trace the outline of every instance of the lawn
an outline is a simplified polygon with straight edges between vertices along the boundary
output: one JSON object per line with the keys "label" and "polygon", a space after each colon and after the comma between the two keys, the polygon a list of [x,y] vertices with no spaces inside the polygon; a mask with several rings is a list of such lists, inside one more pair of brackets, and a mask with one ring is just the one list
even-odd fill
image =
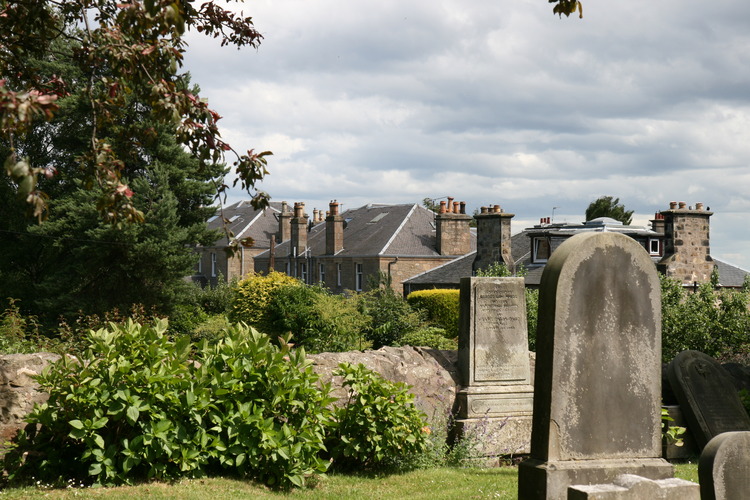
{"label": "lawn", "polygon": [[[440,468],[419,470],[401,474],[381,476],[331,475],[324,478],[313,488],[288,492],[276,492],[251,482],[221,478],[186,480],[172,484],[152,483],[130,487],[90,489],[48,489],[35,487],[0,490],[0,499],[35,499],[104,498],[108,500],[140,498],[197,500],[202,499],[270,499],[291,498],[298,499],[393,499],[401,498],[434,500],[462,498],[469,499],[516,499],[517,481],[517,467],[503,467],[499,468]],[[676,477],[697,482],[697,466],[694,462],[676,465]]]}

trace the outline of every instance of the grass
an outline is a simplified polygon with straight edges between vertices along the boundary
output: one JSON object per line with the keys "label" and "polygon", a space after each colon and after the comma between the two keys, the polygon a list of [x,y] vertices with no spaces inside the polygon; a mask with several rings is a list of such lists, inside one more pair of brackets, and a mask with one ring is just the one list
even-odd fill
{"label": "grass", "polygon": [[[311,499],[396,499],[401,498],[435,500],[462,498],[469,499],[516,499],[517,483],[517,467],[502,467],[498,468],[439,468],[418,470],[406,473],[383,476],[369,476],[332,474],[321,479],[315,487],[287,492],[277,492],[252,482],[222,478],[184,480],[173,484],[151,483],[128,487],[90,489],[50,489],[39,487],[16,488],[0,490],[0,499],[41,499],[104,498],[111,500],[140,498],[200,500],[207,499]],[[697,463],[693,461],[675,465],[675,477],[698,482]]]}

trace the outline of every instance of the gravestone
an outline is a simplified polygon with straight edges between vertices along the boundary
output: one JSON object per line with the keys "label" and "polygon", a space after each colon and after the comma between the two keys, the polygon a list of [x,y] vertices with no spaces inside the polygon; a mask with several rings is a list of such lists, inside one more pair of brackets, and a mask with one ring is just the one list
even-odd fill
{"label": "gravestone", "polygon": [[459,347],[459,381],[461,388],[457,394],[457,416],[455,427],[457,434],[471,434],[481,445],[480,452],[486,456],[528,452],[530,443],[533,394],[529,356],[524,285],[524,278],[471,277],[461,279]]}
{"label": "gravestone", "polygon": [[699,459],[699,476],[701,500],[747,500],[750,496],[750,432],[727,432],[714,437],[705,447]]}
{"label": "gravestone", "polygon": [[611,483],[621,474],[633,474],[651,479],[665,479],[673,476],[673,467],[661,457],[660,407],[661,399],[661,319],[660,285],[655,267],[647,252],[633,239],[618,233],[598,232],[576,234],[557,248],[544,269],[540,289],[531,456],[519,466],[519,499],[524,500],[561,500],[567,498],[568,486]]}
{"label": "gravestone", "polygon": [[569,487],[567,500],[701,500],[699,486],[692,482],[676,478],[671,478],[656,480],[651,480],[640,476],[629,474],[624,474],[617,477],[613,483],[597,485],[575,485]]}
{"label": "gravestone", "polygon": [[697,351],[683,351],[677,355],[669,365],[668,375],[672,389],[679,403],[690,430],[700,450],[715,436],[724,432],[739,431],[750,431],[750,418],[740,400],[730,375],[726,371],[718,362],[709,356]]}

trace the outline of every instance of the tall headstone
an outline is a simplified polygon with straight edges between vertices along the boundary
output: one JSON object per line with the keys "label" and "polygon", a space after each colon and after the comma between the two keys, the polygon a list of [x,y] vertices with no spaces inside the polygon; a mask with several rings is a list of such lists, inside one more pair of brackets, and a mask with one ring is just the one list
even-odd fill
{"label": "tall headstone", "polygon": [[485,456],[512,453],[527,453],[530,445],[533,392],[529,357],[524,284],[523,278],[470,277],[461,279],[460,304],[459,361],[460,389],[457,395],[458,413],[455,425],[458,432],[465,434],[472,433],[481,443]]}
{"label": "tall headstone", "polygon": [[699,460],[699,479],[701,496],[701,500],[745,500],[750,498],[750,432],[727,432],[712,438],[703,451]]}
{"label": "tall headstone", "polygon": [[519,470],[519,496],[521,500],[566,499],[569,485],[612,483],[620,474],[634,474],[654,480],[673,477],[673,467],[661,457],[660,409],[661,397],[661,318],[660,285],[655,267],[647,252],[633,239],[618,233],[579,233],[559,246],[548,261],[541,280],[534,392],[534,409],[530,458],[521,463]]}
{"label": "tall headstone", "polygon": [[698,446],[701,451],[712,438],[724,432],[739,431],[750,431],[750,418],[740,400],[730,375],[718,362],[709,356],[698,351],[683,351],[677,355],[669,365],[668,374],[670,384],[687,422],[689,428]]}

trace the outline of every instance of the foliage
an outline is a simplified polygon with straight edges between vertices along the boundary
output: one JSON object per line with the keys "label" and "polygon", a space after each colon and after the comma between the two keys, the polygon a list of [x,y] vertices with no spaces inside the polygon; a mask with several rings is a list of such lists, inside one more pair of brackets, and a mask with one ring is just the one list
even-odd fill
{"label": "foliage", "polygon": [[611,196],[602,196],[590,203],[585,212],[585,220],[588,221],[601,217],[608,217],[619,221],[626,225],[631,224],[634,211],[627,211],[622,203],[621,205],[619,198],[615,198]]}
{"label": "foliage", "polygon": [[[61,100],[54,124],[34,122],[22,137],[16,136],[12,143],[0,139],[0,155],[24,154],[32,164],[46,165],[57,174],[39,179],[38,188],[51,196],[51,201],[45,203],[48,220],[40,225],[23,215],[22,202],[16,199],[17,186],[4,175],[0,176],[0,208],[10,216],[0,220],[0,230],[5,235],[0,242],[0,281],[4,294],[19,298],[26,312],[36,316],[50,330],[62,314],[68,322],[77,314],[101,314],[114,308],[124,310],[136,303],[157,307],[165,315],[195,263],[192,245],[216,240],[216,235],[207,229],[205,221],[210,213],[215,190],[213,183],[223,176],[224,166],[205,164],[191,157],[177,141],[175,129],[154,119],[150,108],[130,94],[117,105],[123,121],[98,123],[99,132],[107,135],[108,148],[121,162],[117,179],[110,182],[127,182],[127,188],[120,201],[148,219],[145,223],[116,226],[102,220],[101,210],[105,209],[114,218],[120,217],[110,203],[119,203],[108,190],[94,182],[90,185],[80,179],[81,167],[78,159],[87,154],[91,132],[88,128],[91,106],[86,94],[85,73],[67,53],[68,48],[55,46],[48,56],[35,62],[45,71],[53,71],[67,82],[69,96]],[[189,88],[189,81],[183,78],[178,85]]]}
{"label": "foliage", "polygon": [[236,292],[232,301],[230,317],[233,321],[241,321],[260,328],[262,330],[267,330],[267,309],[272,297],[273,291],[284,286],[302,286],[301,282],[297,279],[277,271],[272,271],[267,274],[255,273],[240,281],[237,285]]}
{"label": "foliage", "polygon": [[363,348],[362,341],[362,332],[368,320],[359,310],[355,301],[341,295],[333,295],[324,288],[317,286],[282,286],[272,292],[266,313],[268,327],[267,333],[272,336],[290,333],[295,344],[304,346],[309,352],[339,352]]}
{"label": "foliage", "polygon": [[361,364],[354,366],[343,362],[333,374],[343,378],[343,385],[349,390],[348,402],[334,410],[336,423],[333,435],[329,436],[327,446],[336,467],[344,469],[361,468],[372,470],[392,467],[426,451],[427,437],[430,431],[424,420],[424,415],[413,404],[414,397],[403,383],[390,382]]}
{"label": "foliage", "polygon": [[746,389],[741,389],[739,392],[739,396],[742,403],[748,414],[750,415],[750,392]]}
{"label": "foliage", "polygon": [[678,280],[666,277],[660,275],[662,296],[662,356],[664,362],[668,362],[678,353],[684,350],[698,350],[712,357],[721,358],[743,350],[750,341],[750,292],[744,290],[716,289],[714,282],[700,284],[694,292],[684,288]]}
{"label": "foliage", "polygon": [[674,419],[670,417],[667,409],[662,407],[661,412],[662,437],[666,444],[673,444],[676,446],[684,446],[683,437],[686,431],[686,428],[681,426],[671,425],[670,422],[674,422]]}
{"label": "foliage", "polygon": [[[214,318],[226,316],[230,311],[237,282],[233,280],[230,284],[219,275],[216,287],[202,287],[196,283],[184,283],[182,289],[177,292],[175,300],[177,304],[172,307],[169,316],[169,322],[170,332],[179,335],[190,335],[195,341],[205,337],[202,333],[197,333],[197,329],[204,328],[207,323],[218,323]],[[211,338],[215,335],[210,334],[207,338]]]}
{"label": "foliage", "polygon": [[437,327],[425,327],[406,334],[400,340],[399,345],[406,346],[404,345],[427,347],[435,349],[452,350],[457,349],[457,338],[454,336],[449,336],[445,329]]}
{"label": "foliage", "polygon": [[429,323],[445,330],[448,337],[455,338],[459,335],[459,299],[460,291],[455,289],[435,289],[431,290],[421,290],[410,293],[407,297],[407,302],[413,309],[423,312],[425,317]]}
{"label": "foliage", "polygon": [[0,354],[28,353],[37,352],[43,350],[50,350],[53,342],[39,335],[39,326],[35,317],[24,317],[15,299],[9,297],[8,305],[0,315]]}
{"label": "foliage", "polygon": [[553,7],[553,14],[557,14],[560,18],[563,14],[568,17],[577,11],[579,12],[579,18],[583,19],[583,8],[580,0],[547,0],[551,3],[555,3],[558,4]]}
{"label": "foliage", "polygon": [[496,261],[485,268],[475,270],[475,276],[480,277],[525,277],[528,272],[524,266],[520,265],[513,271],[503,262]]}
{"label": "foliage", "polygon": [[65,356],[39,376],[40,385],[50,393],[49,400],[29,414],[29,432],[20,432],[17,448],[5,458],[11,480],[34,479],[51,483],[71,479],[103,485],[127,484],[144,479],[171,480],[181,477],[194,477],[217,471],[235,473],[278,486],[302,485],[306,476],[326,471],[327,463],[320,458],[325,428],[330,422],[328,386],[321,387],[302,350],[293,351],[285,344],[276,348],[265,335],[241,325],[228,328],[220,341],[194,345],[185,337],[173,342],[166,334],[167,321],[159,321],[154,327],[135,324],[117,325],[88,334],[89,347],[79,361]]}
{"label": "foliage", "polygon": [[[9,147],[5,168],[20,197],[30,204],[35,215],[41,218],[47,209],[47,197],[36,180],[54,172],[17,154],[17,140],[41,121],[51,121],[46,128],[51,137],[62,132],[57,121],[60,108],[78,91],[88,110],[78,126],[85,130],[85,150],[73,152],[80,167],[67,181],[79,179],[89,186],[97,185],[99,192],[98,206],[104,219],[113,223],[141,221],[144,215],[130,200],[133,192],[122,172],[127,159],[112,146],[108,126],[130,122],[129,108],[123,104],[130,100],[150,109],[150,119],[174,130],[180,143],[205,166],[222,163],[227,152],[234,152],[238,182],[249,191],[266,173],[266,152],[239,154],[220,137],[217,123],[220,118],[195,92],[181,85],[184,75],[178,74],[186,49],[185,30],[190,29],[221,40],[222,45],[258,47],[262,36],[255,29],[250,18],[235,14],[212,1],[203,2],[198,8],[191,3],[168,0],[122,3],[112,0],[70,0],[62,2],[48,0],[39,2],[3,2],[0,18],[1,45],[0,73],[7,78],[0,80],[0,128]],[[80,76],[73,80],[64,79],[50,67],[38,61],[68,60]],[[259,206],[267,203],[267,194],[256,191],[252,201]],[[140,134],[133,138],[132,149],[137,149],[146,135]],[[228,186],[218,185],[218,192],[223,193]]]}
{"label": "foliage", "polygon": [[372,343],[373,348],[377,349],[383,346],[401,344],[403,336],[423,326],[423,321],[419,313],[413,310],[402,296],[398,295],[390,288],[376,288],[359,295],[359,309],[370,319],[365,329],[365,338]]}

